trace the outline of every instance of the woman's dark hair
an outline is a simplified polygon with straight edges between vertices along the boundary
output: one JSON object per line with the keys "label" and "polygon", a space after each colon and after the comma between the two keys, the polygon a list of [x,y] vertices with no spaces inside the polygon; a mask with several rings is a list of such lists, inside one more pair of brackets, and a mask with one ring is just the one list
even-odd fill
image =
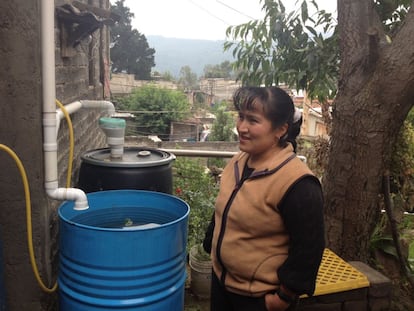
{"label": "woman's dark hair", "polygon": [[234,93],[233,100],[236,111],[247,110],[253,111],[257,109],[256,104],[262,104],[265,116],[271,121],[273,129],[286,124],[288,125],[288,131],[280,138],[279,143],[280,147],[285,147],[288,141],[291,143],[296,151],[296,138],[299,134],[302,121],[302,117],[297,118],[293,102],[290,96],[282,89],[278,87],[273,86],[271,87],[241,87]]}

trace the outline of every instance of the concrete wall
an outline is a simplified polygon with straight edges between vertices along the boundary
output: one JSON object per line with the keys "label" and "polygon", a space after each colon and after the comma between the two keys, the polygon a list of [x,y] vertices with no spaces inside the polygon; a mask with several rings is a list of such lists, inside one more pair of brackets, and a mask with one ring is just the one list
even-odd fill
{"label": "concrete wall", "polygon": [[[153,81],[135,80],[133,74],[115,73],[111,74],[110,86],[112,94],[117,95],[123,95],[130,94],[134,88],[138,88],[150,83],[153,83],[160,87],[171,89],[178,89],[177,84],[169,81]],[[241,83],[236,81],[219,78],[212,79],[201,79],[199,83],[201,93],[212,95],[210,101],[215,102],[219,102],[223,100],[231,100],[234,91],[241,86]]]}
{"label": "concrete wall", "polygon": [[[0,1],[0,37],[2,41],[0,52],[0,144],[7,146],[15,152],[25,168],[30,188],[34,252],[41,277],[49,287],[56,281],[58,248],[56,239],[58,231],[56,207],[62,202],[48,199],[44,190],[44,173],[42,137],[42,92],[40,12],[41,0]],[[56,310],[57,293],[46,294],[40,288],[34,276],[30,263],[27,242],[25,199],[22,180],[14,160],[7,152],[0,149],[0,244],[3,259],[0,263],[0,271],[3,271],[3,277],[0,281],[0,310],[21,311]],[[64,104],[83,99],[98,99],[104,96],[103,80],[105,70],[103,63],[108,64],[107,33],[106,29],[96,31],[89,42],[82,42],[75,50],[75,56],[62,58],[60,47],[60,29],[56,26],[56,97]],[[103,146],[104,138],[95,124],[100,113],[88,111],[80,111],[72,116],[75,138],[74,183],[76,179],[80,154],[90,149]],[[63,119],[58,135],[59,147],[59,187],[65,187],[68,152],[68,126]],[[101,0],[89,1],[82,1],[91,5],[109,8],[109,0]],[[55,2],[56,7],[68,1],[60,0]],[[5,295],[1,295],[4,288]]]}
{"label": "concrete wall", "polygon": [[111,93],[115,95],[121,95],[130,94],[133,89],[141,87],[150,84],[155,84],[160,87],[174,90],[178,89],[177,84],[167,81],[157,81],[135,80],[135,79],[133,74],[116,73],[112,73],[110,83]]}

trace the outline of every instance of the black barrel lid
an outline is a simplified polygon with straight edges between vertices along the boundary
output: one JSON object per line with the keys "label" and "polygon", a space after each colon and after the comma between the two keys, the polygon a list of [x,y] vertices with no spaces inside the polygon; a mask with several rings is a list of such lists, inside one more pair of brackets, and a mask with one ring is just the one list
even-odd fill
{"label": "black barrel lid", "polygon": [[162,150],[142,147],[124,147],[123,158],[111,158],[111,152],[110,148],[104,148],[92,150],[87,152],[81,157],[84,162],[87,163],[99,166],[118,167],[149,167],[165,165],[171,162],[176,158],[174,154]]}

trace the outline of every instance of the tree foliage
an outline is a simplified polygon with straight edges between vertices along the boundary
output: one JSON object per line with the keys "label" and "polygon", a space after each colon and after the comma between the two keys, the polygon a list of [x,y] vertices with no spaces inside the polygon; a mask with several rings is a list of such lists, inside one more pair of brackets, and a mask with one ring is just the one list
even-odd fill
{"label": "tree foliage", "polygon": [[409,114],[402,127],[393,148],[390,167],[391,183],[391,192],[393,193],[395,200],[399,200],[400,210],[406,212],[414,212],[414,109],[412,109]]}
{"label": "tree foliage", "polygon": [[225,43],[225,50],[233,49],[233,54],[236,58],[235,67],[240,70],[240,78],[244,84],[255,85],[268,85],[284,83],[293,88],[306,90],[310,98],[317,98],[321,101],[335,97],[339,65],[339,52],[335,30],[336,23],[332,14],[319,9],[315,1],[309,1],[313,9],[317,11],[312,17],[309,13],[308,2],[304,0],[298,10],[291,12],[287,12],[281,0],[276,1],[262,1],[265,14],[263,20],[254,20],[238,26],[232,26],[227,29],[227,35],[234,40]]}
{"label": "tree foliage", "polygon": [[222,78],[227,79],[234,78],[233,66],[231,62],[229,61],[225,61],[220,64],[214,65],[209,64],[204,67],[204,78]]}
{"label": "tree foliage", "polygon": [[111,6],[111,10],[120,16],[120,21],[113,26],[111,30],[111,51],[112,71],[116,73],[123,72],[135,75],[135,79],[146,80],[151,80],[151,68],[155,66],[154,58],[155,50],[149,47],[146,37],[135,29],[132,30],[131,21],[134,16],[134,14],[130,12],[130,9],[124,5],[125,0],[118,0],[115,4]]}
{"label": "tree foliage", "polygon": [[[225,43],[225,50],[233,50],[233,55],[236,59],[234,66],[240,71],[239,76],[244,84],[257,85],[268,85],[284,83],[293,88],[307,90],[307,97],[318,99],[321,103],[336,96],[340,65],[337,21],[333,15],[319,7],[315,0],[302,0],[297,2],[301,5],[294,11],[288,13],[281,0],[274,1],[262,0],[265,15],[263,20],[254,20],[238,26],[230,26],[227,30],[227,35],[234,40]],[[412,0],[373,0],[380,19],[383,23],[385,29],[390,36],[399,28],[407,13]]]}
{"label": "tree foliage", "polygon": [[198,84],[197,83],[198,79],[197,74],[193,72],[189,66],[183,66],[180,70],[179,78],[178,80],[178,84],[182,89],[187,91],[189,90],[193,90],[198,88]]}
{"label": "tree foliage", "polygon": [[384,22],[385,30],[392,36],[399,28],[404,20],[406,16],[412,0],[375,0],[374,2],[380,19]]}
{"label": "tree foliage", "polygon": [[213,123],[209,140],[214,141],[234,141],[234,134],[233,129],[235,128],[235,124],[234,117],[231,112],[226,110],[226,105],[220,104],[214,111],[216,118]]}
{"label": "tree foliage", "polygon": [[180,121],[189,116],[190,106],[186,96],[182,92],[158,87],[152,84],[135,89],[129,96],[119,99],[119,104],[118,109],[121,111],[128,111],[134,114],[139,134],[144,135],[158,135],[162,139],[167,139],[169,136],[171,121]]}

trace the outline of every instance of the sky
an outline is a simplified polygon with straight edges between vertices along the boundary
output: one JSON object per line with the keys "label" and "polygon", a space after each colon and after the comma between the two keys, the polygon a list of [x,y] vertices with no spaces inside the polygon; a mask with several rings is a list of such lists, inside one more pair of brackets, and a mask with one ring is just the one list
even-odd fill
{"label": "sky", "polygon": [[[135,16],[132,22],[132,27],[136,29],[145,36],[156,35],[172,38],[201,39],[204,40],[226,40],[225,33],[228,26],[238,25],[249,21],[253,19],[260,19],[264,15],[261,11],[261,4],[260,0],[125,0],[124,5],[130,8],[130,10]],[[316,0],[320,9],[324,9],[330,12],[335,12],[336,8],[336,1],[332,0]],[[295,0],[284,0],[287,10],[293,8]],[[111,0],[112,4],[117,0]]]}

